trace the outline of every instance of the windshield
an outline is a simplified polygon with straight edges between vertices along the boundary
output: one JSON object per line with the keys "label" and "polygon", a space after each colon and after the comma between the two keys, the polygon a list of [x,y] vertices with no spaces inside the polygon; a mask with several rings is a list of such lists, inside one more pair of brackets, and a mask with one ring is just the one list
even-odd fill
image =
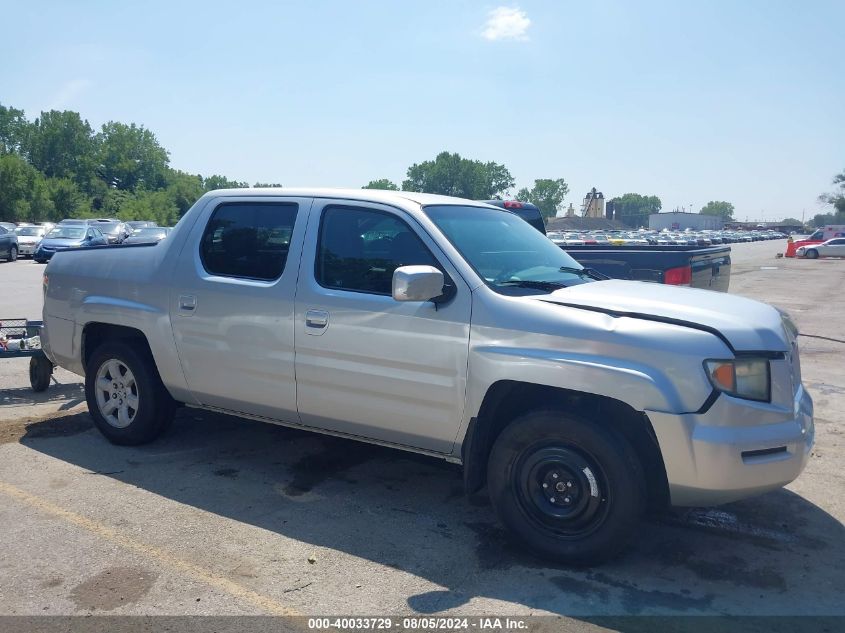
{"label": "windshield", "polygon": [[86,229],[72,226],[61,226],[53,229],[46,237],[51,238],[81,239],[84,236]]}
{"label": "windshield", "polygon": [[467,206],[436,206],[423,207],[426,214],[489,286],[498,292],[511,295],[536,294],[591,281],[577,262],[560,248],[522,219],[508,212],[488,208]]}
{"label": "windshield", "polygon": [[38,236],[43,235],[44,229],[37,227],[20,227],[15,230],[17,235],[22,236]]}

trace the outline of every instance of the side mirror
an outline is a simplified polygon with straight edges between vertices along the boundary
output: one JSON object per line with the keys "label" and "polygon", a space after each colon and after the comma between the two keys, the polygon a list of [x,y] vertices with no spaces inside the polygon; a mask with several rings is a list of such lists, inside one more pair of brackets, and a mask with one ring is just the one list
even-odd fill
{"label": "side mirror", "polygon": [[435,267],[426,265],[401,266],[394,271],[392,281],[392,296],[395,301],[429,301],[443,294],[444,277],[443,273]]}

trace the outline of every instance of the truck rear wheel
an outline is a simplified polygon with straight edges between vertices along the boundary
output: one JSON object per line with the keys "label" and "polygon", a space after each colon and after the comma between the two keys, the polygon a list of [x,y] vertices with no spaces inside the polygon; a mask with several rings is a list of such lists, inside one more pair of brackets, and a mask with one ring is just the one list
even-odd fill
{"label": "truck rear wheel", "polygon": [[488,487],[492,503],[501,521],[524,543],[542,557],[566,564],[584,565],[602,562],[619,554],[631,541],[646,506],[645,476],[635,450],[624,437],[598,424],[556,409],[549,409],[529,413],[515,420],[503,430],[495,442],[488,461]]}
{"label": "truck rear wheel", "polygon": [[97,427],[110,442],[121,445],[136,445],[150,442],[160,435],[172,421],[176,405],[162,383],[152,358],[146,350],[138,351],[126,343],[116,342],[106,342],[94,351],[86,367],[85,391],[89,411]]}

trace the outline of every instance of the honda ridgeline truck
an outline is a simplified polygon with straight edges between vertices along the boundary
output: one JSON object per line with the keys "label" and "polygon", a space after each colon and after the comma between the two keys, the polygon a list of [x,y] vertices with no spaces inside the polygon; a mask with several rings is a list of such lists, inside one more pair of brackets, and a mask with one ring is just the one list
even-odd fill
{"label": "honda ridgeline truck", "polygon": [[98,429],[114,444],[147,443],[162,434],[180,404],[409,450],[462,464],[467,491],[487,490],[500,519],[520,541],[548,558],[567,563],[593,563],[615,555],[630,541],[645,510],[662,506],[719,504],[778,488],[799,476],[813,443],[813,407],[801,381],[795,329],[786,315],[765,304],[723,293],[622,280],[599,280],[529,224],[508,211],[477,202],[426,194],[364,190],[244,189],[204,194],[162,243],[59,251],[45,270],[44,349],[52,362],[85,377],[86,400]]}

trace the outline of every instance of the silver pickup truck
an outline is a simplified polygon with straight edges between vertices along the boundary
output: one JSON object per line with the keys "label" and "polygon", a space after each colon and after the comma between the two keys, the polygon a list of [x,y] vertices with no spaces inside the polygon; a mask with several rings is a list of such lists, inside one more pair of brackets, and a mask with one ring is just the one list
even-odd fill
{"label": "silver pickup truck", "polygon": [[163,243],[92,248],[57,253],[45,270],[44,349],[54,363],[84,376],[89,410],[101,433],[118,445],[147,443],[161,434],[182,404],[414,451],[462,464],[468,492],[486,489],[501,520],[519,540],[547,558],[567,563],[593,563],[617,554],[632,538],[644,511],[661,506],[719,504],[782,487],[800,474],[813,443],[812,403],[801,382],[795,329],[786,315],[762,303],[711,291],[606,279],[584,268],[518,216],[483,203],[424,194],[362,190],[245,189],[209,192],[193,205]]}

